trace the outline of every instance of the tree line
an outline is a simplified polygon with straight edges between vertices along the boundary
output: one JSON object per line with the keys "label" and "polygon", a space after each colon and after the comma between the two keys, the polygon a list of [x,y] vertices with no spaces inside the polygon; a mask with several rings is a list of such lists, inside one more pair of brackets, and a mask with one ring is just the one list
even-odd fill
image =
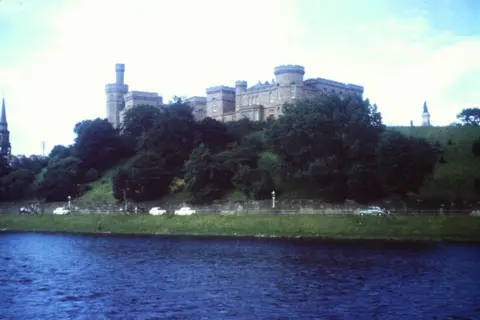
{"label": "tree line", "polygon": [[[283,105],[283,116],[262,122],[251,121],[246,118],[226,123],[209,118],[196,122],[189,105],[177,97],[170,103],[159,108],[145,105],[134,107],[125,113],[122,126],[118,131],[105,119],[84,120],[76,124],[74,130],[76,137],[72,146],[54,146],[47,158],[25,158],[10,164],[0,158],[0,200],[7,201],[36,198],[45,201],[65,201],[68,196],[77,197],[90,190],[90,183],[99,179],[108,169],[119,167],[112,177],[112,194],[119,200],[144,201],[158,199],[174,192],[186,192],[191,203],[208,203],[221,198],[228,192],[235,189],[243,193],[249,199],[268,199],[273,189],[279,195],[290,190],[301,190],[309,197],[335,202],[349,199],[364,203],[390,197],[405,197],[410,193],[415,193],[432,173],[441,155],[440,148],[424,140],[403,135],[386,127],[376,106],[356,95],[341,97],[331,94]],[[466,116],[461,114],[457,117],[466,125],[476,125],[470,111]],[[472,146],[472,153],[480,156],[480,136]]]}

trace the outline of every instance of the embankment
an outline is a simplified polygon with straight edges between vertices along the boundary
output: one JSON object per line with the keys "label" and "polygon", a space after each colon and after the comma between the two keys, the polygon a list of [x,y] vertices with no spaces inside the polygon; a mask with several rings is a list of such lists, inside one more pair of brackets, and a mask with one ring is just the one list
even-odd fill
{"label": "embankment", "polygon": [[228,236],[302,237],[340,238],[359,239],[461,241],[480,242],[480,217],[468,216],[390,216],[383,217],[371,216],[343,216],[309,215],[286,216],[278,215],[201,215],[185,217],[171,216],[156,216],[140,215],[136,216],[114,215],[69,215],[65,216],[43,215],[34,216],[11,214],[1,214],[0,219],[0,231],[39,232],[92,233],[154,235]]}

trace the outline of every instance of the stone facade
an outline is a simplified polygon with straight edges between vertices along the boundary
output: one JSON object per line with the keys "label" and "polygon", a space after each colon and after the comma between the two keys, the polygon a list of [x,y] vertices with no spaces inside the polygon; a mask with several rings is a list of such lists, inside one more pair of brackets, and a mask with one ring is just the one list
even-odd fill
{"label": "stone facade", "polygon": [[[356,85],[343,83],[321,78],[316,78],[304,80],[305,68],[299,65],[281,65],[274,69],[274,79],[248,87],[247,82],[240,80],[235,82],[235,87],[223,86],[218,86],[207,88],[205,97],[191,97],[186,100],[192,107],[195,118],[200,121],[207,117],[222,121],[232,121],[244,118],[248,118],[255,121],[265,121],[268,117],[277,118],[282,114],[282,107],[284,103],[291,103],[298,99],[306,98],[319,93],[331,93],[346,94],[350,93],[363,95],[363,87]],[[158,106],[163,105],[163,98],[156,93],[151,92],[129,91],[129,87],[124,82],[125,64],[116,64],[116,82],[106,85],[105,91],[107,96],[107,118],[115,128],[119,128],[125,111],[136,106],[143,104]]]}
{"label": "stone facade", "polygon": [[198,121],[202,121],[206,116],[206,112],[207,98],[205,97],[201,97],[196,96],[185,99],[187,100],[185,101],[193,107],[193,114],[196,120]]}
{"label": "stone facade", "polygon": [[129,88],[124,82],[125,64],[116,64],[116,82],[111,84],[107,84],[105,88],[107,99],[107,119],[115,128],[119,128],[125,111],[135,106],[144,104],[156,106],[161,106],[163,103],[163,97],[154,92],[133,91],[129,92]]}
{"label": "stone facade", "polygon": [[245,117],[255,121],[262,121],[267,119],[268,117],[277,118],[282,114],[282,107],[284,103],[291,103],[298,99],[310,97],[314,95],[323,93],[356,94],[363,95],[363,87],[356,85],[343,83],[321,78],[317,78],[304,80],[305,68],[299,65],[281,65],[274,68],[274,74],[275,78],[271,81],[261,82],[249,87],[246,81],[239,80],[235,82],[235,87],[221,86],[210,87],[206,89],[206,97],[195,97],[187,99],[196,113],[221,121],[234,121]]}

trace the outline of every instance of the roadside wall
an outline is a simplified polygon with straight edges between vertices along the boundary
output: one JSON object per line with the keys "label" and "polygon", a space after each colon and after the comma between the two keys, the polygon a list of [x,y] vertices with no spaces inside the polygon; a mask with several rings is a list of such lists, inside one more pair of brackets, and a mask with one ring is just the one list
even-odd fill
{"label": "roadside wall", "polygon": [[[224,201],[219,201],[209,205],[189,205],[185,203],[179,202],[154,201],[137,204],[139,208],[143,207],[147,211],[153,207],[160,207],[170,212],[178,209],[183,206],[189,206],[196,210],[198,214],[356,214],[360,210],[367,207],[353,202],[347,202],[343,204],[332,204],[326,203],[320,200],[284,200],[276,201],[273,208],[273,200],[262,200],[260,201],[246,201],[242,202]],[[458,214],[478,214],[480,211],[480,204],[468,204],[461,207],[449,206],[439,206],[438,209],[425,208],[420,205],[416,206],[408,206],[404,203],[400,202],[390,202],[378,203],[377,205],[386,209],[393,213],[402,214],[428,214],[435,215]],[[70,204],[73,213],[82,214],[99,214],[118,213],[125,212],[125,208],[124,204],[114,201],[99,201],[83,202],[72,200]],[[68,202],[45,203],[35,202],[13,202],[11,203],[0,203],[0,213],[18,213],[20,208],[26,208],[35,207],[40,213],[51,214],[56,207],[68,207]]]}

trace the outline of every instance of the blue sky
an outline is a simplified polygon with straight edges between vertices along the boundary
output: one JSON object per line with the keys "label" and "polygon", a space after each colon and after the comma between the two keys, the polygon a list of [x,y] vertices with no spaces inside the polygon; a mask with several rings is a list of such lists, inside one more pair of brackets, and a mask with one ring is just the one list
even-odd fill
{"label": "blue sky", "polygon": [[126,63],[125,79],[132,90],[160,92],[167,100],[173,95],[185,96],[204,95],[205,88],[214,85],[233,85],[235,80],[242,79],[252,83],[273,79],[273,68],[280,64],[303,64],[306,69],[306,77],[321,77],[363,85],[366,97],[378,105],[386,124],[409,125],[410,120],[420,125],[423,102],[427,99],[434,125],[445,125],[455,121],[455,116],[463,107],[480,106],[480,1],[346,0],[247,0],[243,1],[215,0],[0,0],[0,97],[5,96],[13,154],[41,154],[41,141],[46,141],[48,151],[56,144],[70,144],[74,138],[73,127],[77,121],[106,116],[104,85],[115,80],[114,63]]}

